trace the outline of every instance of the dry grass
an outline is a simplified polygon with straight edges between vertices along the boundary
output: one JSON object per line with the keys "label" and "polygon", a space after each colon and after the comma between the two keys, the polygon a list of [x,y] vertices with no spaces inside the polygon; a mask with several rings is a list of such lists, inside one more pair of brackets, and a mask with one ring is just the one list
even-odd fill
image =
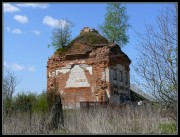
{"label": "dry grass", "polygon": [[67,115],[65,115],[65,127],[71,131],[75,134],[82,134],[80,133],[87,134],[160,134],[161,132],[158,127],[160,123],[166,123],[171,121],[170,119],[161,117],[159,112],[154,113],[151,109],[147,108],[137,107],[133,107],[129,106],[129,107],[122,109],[116,108],[112,108],[110,107],[106,109],[105,108],[91,109],[87,111],[83,110],[77,110],[73,112],[71,112]]}
{"label": "dry grass", "polygon": [[3,125],[3,133],[6,134],[45,134],[50,132],[46,129],[46,128],[48,116],[44,114],[33,114],[31,120],[28,113],[23,113],[17,112],[19,113],[14,113],[7,117],[3,119],[4,124]]}
{"label": "dry grass", "polygon": [[64,129],[60,129],[55,131],[49,131],[47,127],[48,119],[48,114],[33,114],[31,120],[27,113],[21,113],[13,114],[5,119],[4,118],[3,131],[4,134],[161,134],[159,127],[159,123],[168,123],[173,122],[167,118],[162,118],[159,111],[153,112],[151,108],[136,107],[128,106],[127,108],[123,108],[119,109],[118,107],[114,108],[111,107],[105,108],[100,107],[96,109],[88,109],[64,110]]}

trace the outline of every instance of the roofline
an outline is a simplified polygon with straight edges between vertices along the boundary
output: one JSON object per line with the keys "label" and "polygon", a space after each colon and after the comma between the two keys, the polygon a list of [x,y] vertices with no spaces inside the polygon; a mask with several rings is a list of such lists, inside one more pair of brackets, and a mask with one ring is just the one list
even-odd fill
{"label": "roofline", "polygon": [[153,102],[157,101],[157,100],[149,95],[147,95],[149,94],[145,92],[140,89],[140,88],[133,84],[130,84],[130,90],[131,90],[137,94],[150,101],[154,101]]}

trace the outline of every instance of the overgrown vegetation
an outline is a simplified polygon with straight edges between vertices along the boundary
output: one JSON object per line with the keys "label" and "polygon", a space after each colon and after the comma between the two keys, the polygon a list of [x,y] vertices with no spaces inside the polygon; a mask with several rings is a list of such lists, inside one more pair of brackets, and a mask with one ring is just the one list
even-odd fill
{"label": "overgrown vegetation", "polygon": [[53,27],[52,33],[51,42],[48,46],[48,47],[52,47],[56,50],[60,48],[60,49],[64,49],[69,43],[71,40],[71,35],[72,31],[71,30],[74,25],[73,25],[72,21],[65,19],[63,20],[58,20],[58,22],[54,28]]}
{"label": "overgrown vegetation", "polygon": [[55,55],[56,53],[57,55],[62,53],[68,50],[70,46],[67,46],[63,48],[59,48],[55,51]]}
{"label": "overgrown vegetation", "polygon": [[57,95],[57,91],[53,89],[49,89],[46,94],[47,98],[48,105],[49,109],[50,110],[55,102],[55,99]]}
{"label": "overgrown vegetation", "polygon": [[174,133],[174,135],[177,131],[177,128],[176,123],[170,122],[172,123],[163,123],[159,124],[159,128],[161,133],[164,134],[170,134]]}
{"label": "overgrown vegetation", "polygon": [[[155,45],[152,43],[145,44],[144,46],[146,50],[143,50],[145,57],[152,57],[153,54],[155,58],[144,58],[140,61],[145,61],[137,67],[142,67],[140,73],[147,71],[149,73],[143,76],[149,80],[151,78],[152,81],[146,81],[152,83],[152,87],[148,87],[155,92],[153,93],[160,93],[160,98],[157,99],[162,100],[167,109],[157,104],[153,106],[136,106],[130,105],[125,108],[113,107],[102,107],[86,109],[78,109],[64,110],[64,117],[61,117],[62,113],[61,99],[56,88],[46,93],[45,91],[38,95],[30,92],[22,92],[13,97],[16,85],[18,84],[16,77],[12,73],[8,73],[8,77],[3,78],[3,133],[6,134],[177,134],[177,127],[175,122],[169,118],[172,114],[175,121],[177,120],[176,113],[177,115],[177,100],[176,96],[177,90],[177,54],[176,39],[175,35],[169,37],[168,33],[163,33],[164,37],[171,40],[168,43],[166,38],[164,43],[161,37],[157,37],[150,27],[146,38],[151,38],[149,35],[154,36],[153,38],[157,38],[157,43],[153,40],[156,44],[160,43],[161,45]],[[92,32],[82,34],[75,39],[67,46],[67,40],[61,45],[63,49],[58,49],[57,52],[61,53],[67,50],[71,46],[76,43],[84,44],[90,46],[97,44],[108,43],[108,41],[100,35]],[[163,32],[169,32],[166,26],[167,22],[159,18],[162,24]],[[55,47],[60,45],[56,45],[60,41],[55,41]],[[175,41],[175,45],[167,44]],[[149,50],[150,56],[146,56]],[[151,72],[156,69],[157,72]],[[175,37],[172,42],[171,38]],[[150,60],[156,61],[151,63]],[[161,48],[162,45],[167,45]],[[157,55],[161,55],[162,52],[162,56],[155,56]],[[160,75],[164,73],[167,75]],[[164,112],[161,108],[162,108],[166,111]],[[164,52],[166,56],[163,56]],[[168,62],[166,67],[166,62]],[[166,86],[162,88],[165,84]],[[168,113],[168,115],[163,115]],[[169,50],[169,52],[165,51]],[[162,73],[158,73],[162,71]]]}
{"label": "overgrown vegetation", "polygon": [[78,46],[76,45],[81,44],[89,46],[95,46],[97,44],[108,44],[108,40],[102,36],[94,32],[86,32],[84,33],[83,33],[78,36],[68,44],[65,48],[61,48],[57,49],[55,53],[58,54],[64,53],[66,51],[72,46],[74,46],[75,43],[77,48]]}
{"label": "overgrown vegetation", "polygon": [[103,107],[94,108],[86,109],[70,109],[64,111],[64,126],[63,128],[59,126],[55,129],[51,130],[46,127],[48,127],[49,113],[41,113],[43,114],[33,113],[30,120],[28,113],[14,113],[5,120],[3,125],[4,133],[7,134],[176,134],[177,130],[176,126],[172,121],[172,120],[167,117],[162,117],[161,112],[157,109],[153,109],[149,106],[143,107],[145,106],[137,106],[135,107],[131,106],[127,106],[127,108],[112,107],[108,106],[107,108]]}
{"label": "overgrown vegetation", "polygon": [[46,93],[44,90],[37,98],[37,101],[34,107],[34,112],[40,113],[44,113],[48,112],[48,105]]}
{"label": "overgrown vegetation", "polygon": [[[38,95],[34,93],[30,92],[21,92],[19,93],[15,96],[13,98],[11,102],[11,106],[4,104],[6,108],[7,109],[11,109],[11,112],[8,113],[17,112],[25,112],[30,111],[34,113],[46,113],[48,110],[48,105],[46,97],[46,94],[44,90],[42,93]],[[5,100],[3,101],[8,103],[6,104],[8,104],[9,100]],[[6,115],[5,113],[4,116]]]}
{"label": "overgrown vegetation", "polygon": [[6,75],[3,78],[2,92],[3,108],[4,111],[3,112],[4,117],[5,117],[12,111],[13,107],[12,104],[13,106],[13,94],[15,93],[15,89],[16,87],[20,82],[12,71],[8,70],[5,71]]}
{"label": "overgrown vegetation", "polygon": [[108,40],[100,35],[94,32],[86,32],[84,33],[83,33],[77,37],[72,41],[70,42],[69,46],[71,46],[75,43],[80,43],[86,45],[91,46],[95,44],[107,44],[108,42]]}
{"label": "overgrown vegetation", "polygon": [[[10,102],[11,105],[4,104],[5,101],[8,104],[9,99],[4,97],[3,97],[3,134],[167,134],[176,134],[177,129],[175,125],[171,119],[162,113],[161,108],[157,103],[152,106],[147,105],[146,107],[140,106],[133,107],[133,105],[128,106],[125,108],[113,107],[104,107],[85,109],[80,109],[64,110],[62,114],[62,108],[61,99],[56,97],[60,97],[57,91],[56,88],[47,92],[43,91],[40,95],[30,92],[22,92],[11,98]],[[7,112],[9,113],[4,113],[7,110],[11,110]],[[174,124],[168,124],[172,122]]]}
{"label": "overgrown vegetation", "polygon": [[[48,104],[47,96],[45,91],[43,91],[40,95],[30,92],[21,92],[14,96],[11,102],[10,110],[7,115],[7,113],[3,113],[4,132],[5,133],[15,134],[13,133],[22,134],[36,134],[47,133],[52,132],[55,125],[54,125],[54,121],[57,121],[56,125],[60,125],[61,122],[58,121],[57,116],[58,114],[59,116],[58,118],[62,117],[60,111],[61,109],[58,107],[58,111],[56,107],[57,105],[56,96],[55,96],[53,91],[52,94],[54,97],[54,101],[50,100],[53,102],[50,104]],[[9,106],[6,106],[7,109],[9,109]],[[59,112],[57,114],[56,110],[57,111]]]}

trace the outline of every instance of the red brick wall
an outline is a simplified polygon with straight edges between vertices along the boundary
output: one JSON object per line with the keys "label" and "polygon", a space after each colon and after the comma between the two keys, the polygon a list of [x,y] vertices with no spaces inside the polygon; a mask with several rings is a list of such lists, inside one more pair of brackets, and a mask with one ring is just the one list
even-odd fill
{"label": "red brick wall", "polygon": [[[108,47],[104,46],[105,47],[100,47],[96,49],[95,49],[89,54],[89,58],[80,59],[66,60],[65,57],[61,57],[61,59],[57,56],[53,56],[48,60],[47,71],[47,89],[51,88],[55,85],[52,86],[51,84],[54,83],[55,79],[51,77],[49,77],[49,71],[52,75],[52,72],[56,69],[61,69],[69,64],[71,65],[71,69],[67,72],[61,73],[58,74],[56,78],[58,90],[61,94],[62,98],[63,106],[72,106],[79,103],[81,101],[107,101],[107,93],[110,94],[110,85],[109,81],[106,81],[106,79],[102,80],[102,72],[104,72],[106,68],[109,68],[109,66],[114,66],[117,64],[121,64],[125,65],[125,67],[129,72],[129,65],[128,60],[121,56],[115,56],[109,57],[108,55],[110,51]],[[81,65],[83,64],[88,65],[92,67],[92,75],[86,68],[82,68],[83,72],[84,73],[87,80],[87,83],[91,86],[83,87],[66,87],[71,72],[73,68],[73,64],[76,65]]]}

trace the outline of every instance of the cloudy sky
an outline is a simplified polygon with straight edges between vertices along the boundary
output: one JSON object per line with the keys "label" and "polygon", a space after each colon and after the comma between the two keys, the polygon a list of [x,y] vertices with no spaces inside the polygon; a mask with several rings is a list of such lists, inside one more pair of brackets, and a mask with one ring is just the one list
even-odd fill
{"label": "cloudy sky", "polygon": [[[79,35],[81,30],[86,26],[93,28],[98,29],[98,25],[102,24],[104,20],[104,16],[106,11],[106,3],[50,3],[3,3],[3,66],[4,70],[10,70],[14,72],[17,77],[21,80],[20,84],[16,87],[16,92],[24,91],[28,91],[40,93],[42,90],[46,89],[46,81],[47,83],[46,74],[46,67],[48,58],[54,53],[54,48],[48,48],[48,45],[51,41],[51,33],[53,28],[57,23],[59,19],[65,26],[66,22],[63,20],[66,19],[70,20],[74,23],[74,27],[72,29],[72,39]],[[138,43],[137,43],[135,31],[142,33],[145,29],[145,23],[155,24],[156,17],[162,9],[167,3],[126,3],[127,13],[129,16],[129,23],[131,26],[128,31],[129,38],[129,43],[124,47],[122,49],[129,57],[132,61],[132,65],[138,56],[138,53],[136,49]],[[133,69],[131,64],[131,74],[134,74]]]}

